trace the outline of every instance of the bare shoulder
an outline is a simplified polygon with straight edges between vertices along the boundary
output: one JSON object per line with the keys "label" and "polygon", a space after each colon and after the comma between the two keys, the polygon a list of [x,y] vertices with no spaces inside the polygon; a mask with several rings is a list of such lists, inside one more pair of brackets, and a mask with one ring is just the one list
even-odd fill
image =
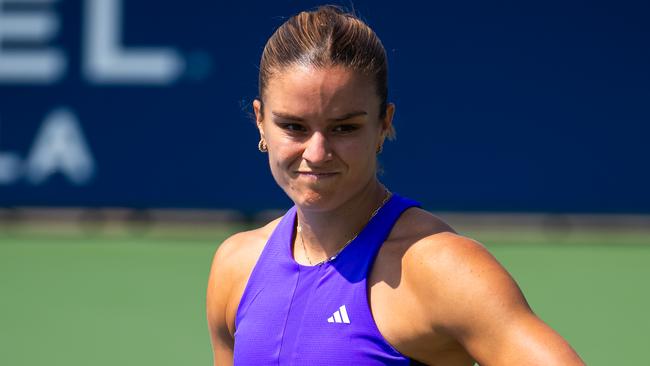
{"label": "bare shoulder", "polygon": [[455,233],[454,229],[440,218],[427,211],[417,207],[413,207],[406,210],[400,217],[390,234],[390,239],[392,240],[412,242],[440,233],[448,232]]}
{"label": "bare shoulder", "polygon": [[279,222],[282,218],[278,218],[259,228],[234,234],[221,243],[214,254],[211,273],[210,280],[215,280],[221,286],[232,286],[235,290],[245,284],[260,256],[268,239]]}
{"label": "bare shoulder", "polygon": [[235,272],[247,272],[248,267],[252,268],[257,261],[262,251],[267,240],[280,220],[280,217],[262,227],[252,230],[237,233],[231,236],[219,245],[214,255],[213,266],[221,266]]}
{"label": "bare shoulder", "polygon": [[402,252],[401,260],[405,265],[405,269],[419,272],[425,269],[430,275],[445,276],[452,274],[456,277],[463,274],[465,270],[487,270],[497,268],[502,268],[496,260],[482,244],[472,239],[459,234],[440,218],[424,210],[417,208],[411,208],[403,213],[391,233],[389,239],[395,242],[396,249]]}
{"label": "bare shoulder", "polygon": [[[480,302],[483,306],[488,305],[486,298],[492,298],[498,294],[503,295],[498,301],[507,299],[527,308],[525,301],[516,283],[507,271],[489,251],[485,246],[477,241],[459,234],[452,230],[432,230],[430,234],[424,233],[412,237],[402,259],[404,264],[404,271],[406,276],[416,293],[430,300],[435,299],[435,304],[438,309],[455,309],[460,311],[467,310],[466,306],[479,305],[479,302],[473,302],[468,300],[481,298]],[[451,320],[450,313],[445,313],[445,319]]]}
{"label": "bare shoulder", "polygon": [[476,314],[476,309],[492,306],[507,306],[527,312],[529,308],[516,282],[485,246],[475,240],[458,234],[439,218],[423,210],[409,209],[399,220],[405,224],[396,226],[402,269],[403,281],[421,305],[427,307],[431,317],[432,326],[441,327],[454,327],[462,322],[467,314]]}
{"label": "bare shoulder", "polygon": [[[455,274],[452,262],[464,256],[455,246],[458,242],[468,251],[481,250],[479,243],[469,243],[440,218],[419,208],[410,208],[403,213],[393,228],[388,239],[382,246],[376,259],[370,279],[371,288],[370,299],[373,315],[381,332],[388,341],[403,353],[428,364],[471,364],[471,358],[455,336],[445,329],[449,306],[441,303],[452,298],[449,283],[453,282]],[[401,317],[394,317],[398,312]]]}
{"label": "bare shoulder", "polygon": [[213,328],[221,328],[222,338],[232,338],[234,334],[234,321],[239,303],[249,277],[262,252],[267,241],[280,219],[277,219],[260,228],[234,234],[225,240],[217,249],[214,255],[208,282],[206,305],[207,309],[209,325]]}
{"label": "bare shoulder", "polygon": [[476,241],[458,234],[454,229],[439,217],[429,212],[419,208],[410,208],[403,213],[395,225],[389,237],[388,247],[398,255],[401,263],[408,264],[405,268],[417,271],[421,270],[423,265],[432,265],[433,269],[440,271],[455,270],[458,263],[451,263],[455,260],[463,262],[470,257],[480,257],[487,260],[493,259],[485,247]]}
{"label": "bare shoulder", "polygon": [[[401,216],[381,250],[387,253],[381,260],[378,283],[394,284],[394,291],[379,292],[373,310],[377,310],[380,329],[402,350],[416,358],[433,364],[445,359],[443,355],[452,355],[464,360],[474,359],[480,364],[519,365],[584,365],[578,355],[564,339],[532,312],[518,285],[507,271],[481,243],[458,234],[441,220],[423,210],[409,209]],[[399,311],[404,317],[398,322],[389,316],[381,317],[393,303],[399,303],[399,309],[391,309],[391,315]],[[379,290],[386,290],[388,286],[378,287]]]}
{"label": "bare shoulder", "polygon": [[428,235],[422,233],[407,240],[402,260],[404,281],[415,307],[414,314],[425,314],[423,320],[429,328],[453,338],[481,364],[571,365],[584,365],[579,356],[563,338],[534,314],[515,280],[490,252],[480,243],[452,231],[433,231]]}

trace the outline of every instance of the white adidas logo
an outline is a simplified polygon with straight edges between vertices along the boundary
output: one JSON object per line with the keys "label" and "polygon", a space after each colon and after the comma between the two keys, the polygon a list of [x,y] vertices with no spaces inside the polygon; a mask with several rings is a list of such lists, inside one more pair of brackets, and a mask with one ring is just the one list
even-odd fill
{"label": "white adidas logo", "polygon": [[332,316],[327,319],[328,323],[341,323],[350,324],[350,321],[345,305],[342,305]]}

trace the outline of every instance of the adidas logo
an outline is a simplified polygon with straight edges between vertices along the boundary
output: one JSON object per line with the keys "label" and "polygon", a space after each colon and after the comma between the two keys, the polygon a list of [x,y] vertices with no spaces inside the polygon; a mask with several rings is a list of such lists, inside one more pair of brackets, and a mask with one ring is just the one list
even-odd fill
{"label": "adidas logo", "polygon": [[328,323],[341,323],[350,324],[350,321],[345,305],[342,305],[332,316],[327,319]]}

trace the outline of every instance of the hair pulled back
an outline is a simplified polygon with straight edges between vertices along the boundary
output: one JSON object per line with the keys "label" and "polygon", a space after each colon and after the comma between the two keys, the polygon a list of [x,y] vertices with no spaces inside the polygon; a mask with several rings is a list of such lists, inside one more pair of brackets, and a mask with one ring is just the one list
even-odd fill
{"label": "hair pulled back", "polygon": [[259,77],[259,94],[262,99],[271,76],[291,66],[300,65],[321,68],[336,66],[342,66],[369,76],[374,80],[377,93],[380,99],[380,117],[385,117],[387,102],[387,60],[385,50],[380,40],[370,27],[354,15],[332,5],[324,5],[313,11],[304,11],[290,18],[275,31],[266,44],[261,59]]}

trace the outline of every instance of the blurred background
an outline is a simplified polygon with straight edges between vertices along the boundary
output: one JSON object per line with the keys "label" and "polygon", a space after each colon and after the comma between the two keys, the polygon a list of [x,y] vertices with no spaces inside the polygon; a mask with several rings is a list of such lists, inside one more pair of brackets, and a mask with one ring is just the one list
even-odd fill
{"label": "blurred background", "polygon": [[[205,288],[212,256],[219,243],[233,232],[263,224],[292,205],[270,176],[266,155],[257,152],[258,135],[251,117],[251,103],[257,94],[257,67],[263,46],[276,27],[293,14],[322,4],[314,1],[226,2],[195,0],[176,2],[101,0],[0,0],[0,365],[211,365],[211,352],[205,317]],[[641,1],[450,2],[360,1],[331,2],[356,11],[378,34],[387,49],[390,64],[389,97],[396,105],[397,141],[388,143],[380,157],[383,182],[393,191],[415,199],[464,233],[484,243],[516,278],[536,313],[562,334],[590,365],[638,365],[647,363],[650,262],[650,21],[650,3]]]}

